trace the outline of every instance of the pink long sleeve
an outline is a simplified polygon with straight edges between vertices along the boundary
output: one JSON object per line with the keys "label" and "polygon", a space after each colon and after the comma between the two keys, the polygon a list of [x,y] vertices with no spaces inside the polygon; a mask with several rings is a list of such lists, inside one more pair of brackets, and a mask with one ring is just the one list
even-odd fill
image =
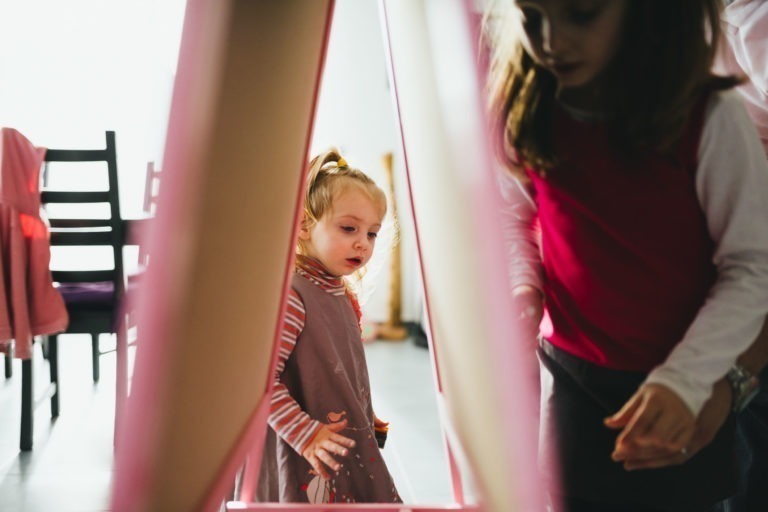
{"label": "pink long sleeve", "polygon": [[319,422],[311,418],[300,406],[290,394],[285,385],[280,381],[280,377],[285,367],[285,363],[292,353],[299,335],[304,328],[305,308],[301,298],[295,290],[290,289],[288,299],[288,305],[282,331],[275,374],[275,380],[268,421],[279,437],[286,441],[297,453],[302,454],[308,443],[314,438],[321,426]]}

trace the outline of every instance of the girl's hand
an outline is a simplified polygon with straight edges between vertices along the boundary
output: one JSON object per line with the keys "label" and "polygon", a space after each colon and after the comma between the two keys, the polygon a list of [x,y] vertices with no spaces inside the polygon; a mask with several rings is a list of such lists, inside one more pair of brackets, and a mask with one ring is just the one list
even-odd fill
{"label": "girl's hand", "polygon": [[513,312],[514,316],[520,324],[522,333],[525,337],[527,341],[531,342],[534,349],[534,351],[538,344],[539,327],[543,314],[543,300],[541,292],[533,286],[527,285],[521,285],[515,287],[512,291]]}
{"label": "girl's hand", "polygon": [[389,422],[380,419],[374,414],[374,428],[383,428],[388,426]]}
{"label": "girl's hand", "polygon": [[345,419],[339,422],[330,424],[324,424],[312,440],[303,451],[302,456],[309,462],[312,467],[322,478],[327,480],[330,476],[327,467],[333,471],[337,471],[342,467],[332,455],[344,456],[348,455],[348,448],[353,448],[355,445],[355,441],[337,433],[347,427],[347,420]]}
{"label": "girl's hand", "polygon": [[389,422],[384,421],[378,418],[374,412],[374,437],[379,448],[379,449],[383,449],[385,444],[388,433]]}
{"label": "girl's hand", "polygon": [[693,414],[677,394],[665,386],[657,384],[644,384],[617,413],[604,420],[607,427],[614,429],[623,429],[617,438],[612,458],[617,461],[625,461],[625,469],[637,468],[634,464],[626,464],[631,454],[639,449],[652,456],[657,456],[664,453],[675,453],[687,457],[687,447],[691,442],[695,428],[695,419]]}
{"label": "girl's hand", "polygon": [[696,421],[695,431],[685,452],[644,448],[638,448],[628,451],[624,460],[624,468],[629,469],[649,469],[682,464],[692,457],[711,442],[726,420],[731,411],[732,403],[732,393],[730,385],[726,379],[722,379],[715,384],[712,396],[705,404]]}

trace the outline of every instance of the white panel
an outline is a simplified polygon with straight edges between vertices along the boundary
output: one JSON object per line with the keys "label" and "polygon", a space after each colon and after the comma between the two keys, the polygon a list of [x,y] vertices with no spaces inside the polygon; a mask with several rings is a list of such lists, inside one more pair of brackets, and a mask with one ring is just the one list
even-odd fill
{"label": "white panel", "polygon": [[385,0],[395,82],[427,291],[431,325],[448,412],[480,487],[481,497],[488,510],[544,510],[542,496],[537,483],[535,423],[530,418],[535,398],[526,388],[526,364],[533,356],[520,353],[509,295],[499,219],[499,199],[494,177],[491,147],[484,126],[473,42],[466,5],[457,1]]}

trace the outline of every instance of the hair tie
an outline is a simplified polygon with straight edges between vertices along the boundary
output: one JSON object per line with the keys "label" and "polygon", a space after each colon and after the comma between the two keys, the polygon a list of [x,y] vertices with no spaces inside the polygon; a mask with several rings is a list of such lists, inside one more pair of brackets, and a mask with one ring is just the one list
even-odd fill
{"label": "hair tie", "polygon": [[338,161],[337,162],[337,167],[341,168],[342,167],[348,167],[347,161],[342,157],[339,157]]}

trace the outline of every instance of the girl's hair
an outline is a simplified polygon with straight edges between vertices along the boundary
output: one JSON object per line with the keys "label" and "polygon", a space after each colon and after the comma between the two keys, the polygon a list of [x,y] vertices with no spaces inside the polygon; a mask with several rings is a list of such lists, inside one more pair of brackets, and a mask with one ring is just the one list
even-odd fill
{"label": "girl's hair", "polygon": [[[720,0],[627,0],[622,42],[601,79],[601,112],[610,113],[612,126],[609,132],[618,153],[627,156],[638,150],[672,151],[681,138],[692,108],[709,92],[730,88],[739,82],[738,78],[716,76],[710,71],[720,37]],[[491,59],[488,85],[491,119],[504,146],[499,148],[503,159],[514,173],[521,162],[543,173],[554,166],[557,160],[552,139],[551,121],[557,87],[556,79],[550,72],[538,66],[522,47],[518,24],[510,6],[502,12],[495,8],[486,13],[486,28],[490,28]]]}
{"label": "girl's hair", "polygon": [[[333,209],[334,200],[344,191],[352,187],[356,187],[367,195],[371,200],[381,211],[381,217],[385,215],[387,207],[385,194],[370,177],[358,169],[349,166],[336,149],[330,149],[312,159],[309,165],[304,200],[304,227],[309,228],[315,224],[325,215]],[[300,238],[297,247],[298,254],[305,255],[306,251]]]}

